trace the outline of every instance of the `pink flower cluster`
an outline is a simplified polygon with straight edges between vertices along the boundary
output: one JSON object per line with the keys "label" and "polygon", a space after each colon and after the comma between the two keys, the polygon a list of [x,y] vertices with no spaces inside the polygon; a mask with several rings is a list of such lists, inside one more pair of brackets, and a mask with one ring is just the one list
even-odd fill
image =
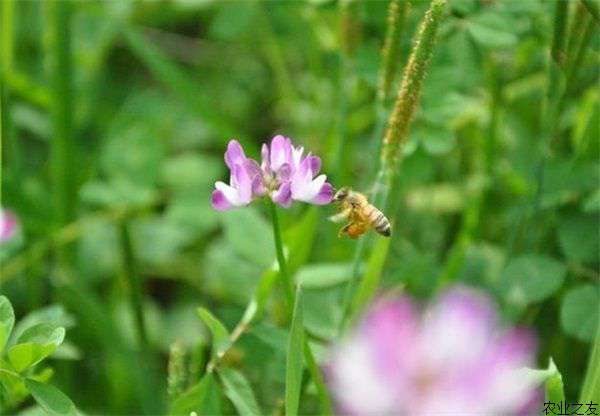
{"label": "pink flower cluster", "polygon": [[294,200],[321,205],[331,202],[333,195],[333,186],[326,181],[326,174],[318,175],[321,165],[320,158],[311,154],[303,155],[304,151],[303,147],[295,147],[289,138],[279,135],[273,138],[270,145],[263,144],[261,152],[261,165],[251,158],[247,158],[241,145],[235,139],[229,142],[224,156],[226,164],[230,171],[230,180],[229,184],[219,181],[215,183],[215,189],[212,194],[212,205],[214,209],[222,211],[233,208],[247,205],[255,199],[267,195],[276,203],[286,208],[291,206]]}
{"label": "pink flower cluster", "polygon": [[18,222],[16,216],[9,211],[0,208],[0,243],[5,242],[11,239],[16,235],[18,227]]}
{"label": "pink flower cluster", "polygon": [[328,370],[328,380],[342,414],[362,415],[470,414],[474,415],[517,414],[531,409],[526,406],[535,405],[539,392],[531,379],[522,376],[521,368],[533,364],[535,344],[532,334],[516,329],[506,330],[499,327],[494,309],[488,298],[466,288],[455,288],[444,295],[420,316],[411,300],[405,297],[394,300],[382,301],[376,305],[359,327],[345,342],[333,349]]}

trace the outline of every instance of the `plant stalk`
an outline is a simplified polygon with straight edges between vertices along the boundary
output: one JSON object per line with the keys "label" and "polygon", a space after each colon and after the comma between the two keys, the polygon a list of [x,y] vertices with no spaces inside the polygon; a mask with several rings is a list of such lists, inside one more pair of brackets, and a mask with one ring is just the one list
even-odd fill
{"label": "plant stalk", "polygon": [[143,310],[143,290],[140,276],[138,272],[129,226],[126,220],[122,220],[119,224],[119,234],[123,259],[122,258],[124,275],[128,285],[129,297],[130,306],[134,315],[138,341],[139,346],[141,351],[148,351],[149,346],[146,329],[145,318]]}
{"label": "plant stalk", "polygon": [[593,343],[590,349],[590,353],[588,361],[588,365],[580,395],[579,402],[584,403],[588,403],[592,401],[596,402],[596,403],[600,401],[600,320],[599,320]]}
{"label": "plant stalk", "polygon": [[279,274],[284,287],[287,305],[290,318],[293,309],[294,301],[294,285],[288,272],[287,263],[285,257],[282,237],[279,219],[275,203],[269,199],[267,203],[271,214],[276,255],[279,267]]}
{"label": "plant stalk", "polygon": [[[72,118],[74,112],[73,105],[72,82],[74,78],[71,48],[71,19],[73,3],[66,1],[48,2],[49,22],[49,35],[48,42],[50,83],[52,100],[51,100],[52,134],[50,168],[54,190],[53,194],[55,227],[59,229],[72,222],[75,218],[76,202],[76,181],[72,163],[76,160]],[[73,260],[73,252],[70,246],[63,245],[57,248],[58,261],[62,271],[70,270]],[[63,279],[69,275],[62,274]]]}
{"label": "plant stalk", "polygon": [[[400,88],[385,133],[381,150],[380,167],[374,182],[372,202],[386,213],[389,198],[395,187],[397,180],[397,174],[405,142],[407,141],[412,120],[418,106],[423,83],[433,53],[437,31],[445,10],[446,0],[433,0],[421,23],[416,39],[406,66]],[[344,331],[351,313],[352,298],[358,283],[362,258],[367,244],[365,235],[357,244],[353,258],[352,275],[347,285],[342,302],[342,318],[340,324],[340,331]]]}

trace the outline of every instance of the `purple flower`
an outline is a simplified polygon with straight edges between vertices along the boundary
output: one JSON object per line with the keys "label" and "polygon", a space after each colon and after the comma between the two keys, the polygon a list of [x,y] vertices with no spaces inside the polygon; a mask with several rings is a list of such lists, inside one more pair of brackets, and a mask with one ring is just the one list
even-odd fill
{"label": "purple flower", "polygon": [[254,160],[246,157],[240,143],[232,139],[228,144],[224,157],[226,164],[230,170],[230,181],[229,185],[217,180],[215,184],[216,189],[212,194],[212,206],[217,210],[223,211],[236,207],[248,205],[255,197],[264,193],[260,168]]}
{"label": "purple flower", "polygon": [[333,186],[326,182],[326,175],[318,175],[321,165],[320,158],[310,154],[303,156],[304,151],[303,147],[294,147],[290,139],[279,135],[273,138],[270,145],[263,144],[261,152],[261,166],[255,161],[246,157],[240,144],[234,140],[230,140],[225,156],[225,161],[231,173],[229,186],[222,182],[216,182],[212,197],[212,206],[218,210],[225,210],[240,206],[248,205],[255,198],[267,195],[276,203],[284,207],[290,207],[294,200],[320,205],[330,203],[333,196]]}
{"label": "purple flower", "polygon": [[495,311],[487,297],[465,288],[456,288],[445,294],[421,316],[407,297],[379,302],[368,314],[357,330],[343,343],[332,350],[328,380],[342,412],[357,415],[372,414],[514,414],[524,408],[538,394],[535,383],[518,370],[533,363],[535,344],[532,334],[518,329],[503,329],[499,327]]}
{"label": "purple flower", "polygon": [[0,243],[6,242],[11,239],[16,235],[18,228],[18,223],[17,219],[15,215],[9,211],[0,208]]}

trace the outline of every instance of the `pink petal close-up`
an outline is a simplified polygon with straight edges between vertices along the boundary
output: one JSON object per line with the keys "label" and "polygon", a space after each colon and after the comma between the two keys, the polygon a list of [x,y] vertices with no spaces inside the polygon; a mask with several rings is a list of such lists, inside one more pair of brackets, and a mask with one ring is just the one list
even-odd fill
{"label": "pink petal close-up", "polygon": [[18,222],[17,218],[13,213],[7,210],[0,209],[0,243],[8,241],[16,235],[18,227]]}
{"label": "pink petal close-up", "polygon": [[461,287],[453,289],[443,295],[427,309],[420,313],[408,297],[392,300],[383,300],[376,304],[355,331],[343,342],[333,348],[328,368],[328,380],[341,413],[354,415],[375,414],[397,414],[410,415],[450,413],[455,414],[516,414],[527,405],[540,405],[531,399],[538,396],[537,386],[519,371],[534,364],[535,344],[533,336],[526,330],[500,327],[491,300],[478,292]]}

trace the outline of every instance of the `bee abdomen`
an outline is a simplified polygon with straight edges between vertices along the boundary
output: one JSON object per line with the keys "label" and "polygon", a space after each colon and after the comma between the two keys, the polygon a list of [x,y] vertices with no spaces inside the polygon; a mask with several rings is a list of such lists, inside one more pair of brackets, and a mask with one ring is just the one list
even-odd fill
{"label": "bee abdomen", "polygon": [[391,236],[391,226],[389,221],[385,215],[375,207],[371,206],[371,211],[369,215],[369,219],[374,229],[380,234],[384,236]]}

